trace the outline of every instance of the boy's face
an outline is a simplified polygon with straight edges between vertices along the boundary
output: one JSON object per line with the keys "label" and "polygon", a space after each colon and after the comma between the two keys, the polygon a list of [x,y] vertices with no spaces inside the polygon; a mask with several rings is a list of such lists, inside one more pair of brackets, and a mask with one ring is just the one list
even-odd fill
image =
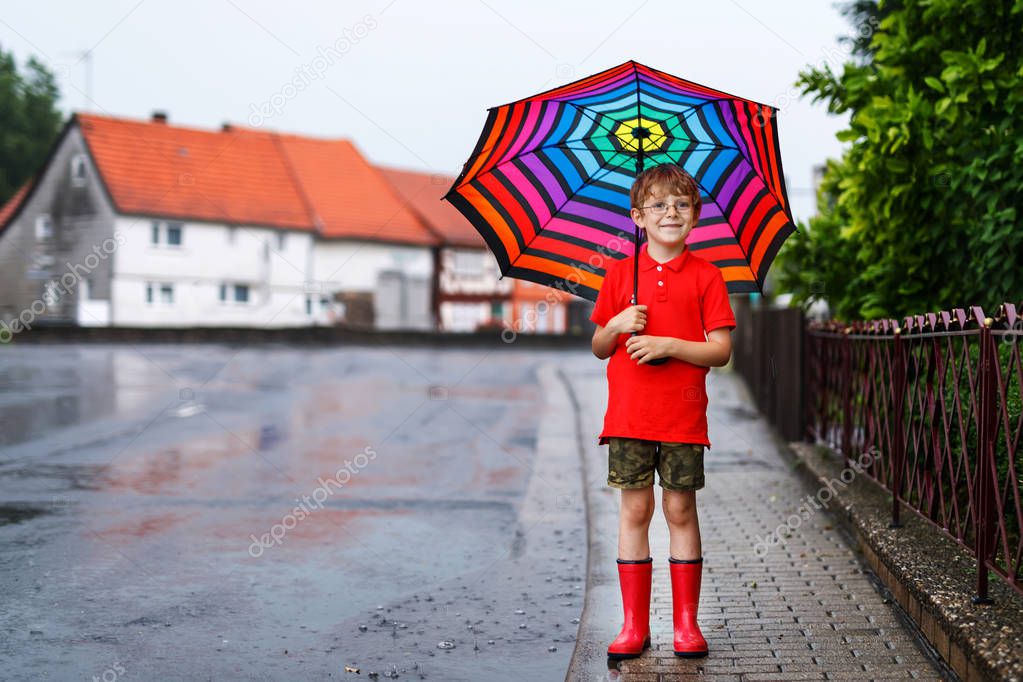
{"label": "boy's face", "polygon": [[685,195],[679,195],[669,192],[665,193],[660,187],[654,187],[652,192],[648,194],[642,208],[631,208],[631,215],[635,223],[645,231],[650,241],[667,248],[672,248],[684,244],[686,238],[693,226],[693,204],[692,197]]}

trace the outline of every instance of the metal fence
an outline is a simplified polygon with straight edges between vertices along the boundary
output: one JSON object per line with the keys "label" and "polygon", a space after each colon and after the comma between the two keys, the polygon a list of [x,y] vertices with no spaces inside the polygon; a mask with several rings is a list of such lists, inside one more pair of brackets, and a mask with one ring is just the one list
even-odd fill
{"label": "metal fence", "polygon": [[802,440],[805,434],[804,415],[804,332],[805,318],[800,308],[775,308],[753,302],[747,297],[735,297],[731,303],[738,323],[733,338],[733,367],[744,379],[760,412],[782,437],[789,441]]}
{"label": "metal fence", "polygon": [[911,316],[901,322],[891,319],[843,323],[833,321],[807,324],[805,332],[806,425],[808,439],[826,443],[842,453],[849,464],[870,452],[865,472],[892,494],[891,526],[899,527],[903,506],[943,531],[977,558],[976,603],[989,602],[988,573],[992,571],[1022,593],[1023,533],[1020,492],[1023,469],[1021,394],[1023,383],[1021,304],[1003,303],[992,319],[978,307]]}

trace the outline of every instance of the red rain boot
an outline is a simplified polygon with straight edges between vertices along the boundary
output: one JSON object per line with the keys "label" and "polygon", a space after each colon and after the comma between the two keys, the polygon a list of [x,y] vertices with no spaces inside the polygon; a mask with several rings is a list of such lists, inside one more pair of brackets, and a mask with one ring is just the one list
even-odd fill
{"label": "red rain boot", "polygon": [[624,610],[624,625],[618,636],[608,647],[608,658],[616,660],[635,658],[641,655],[644,650],[650,646],[650,634],[649,621],[652,575],[652,557],[645,560],[617,560],[618,570]]}
{"label": "red rain boot", "polygon": [[698,626],[697,619],[702,573],[702,559],[692,560],[680,560],[669,557],[673,603],[674,649],[675,656],[687,658],[697,658],[706,656],[708,652],[707,644]]}

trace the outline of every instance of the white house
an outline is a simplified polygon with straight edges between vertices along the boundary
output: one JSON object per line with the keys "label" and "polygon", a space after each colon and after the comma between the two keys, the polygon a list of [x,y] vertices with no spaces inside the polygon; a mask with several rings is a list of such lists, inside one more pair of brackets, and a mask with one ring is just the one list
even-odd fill
{"label": "white house", "polygon": [[430,329],[435,323],[431,292],[437,238],[398,197],[383,176],[346,140],[324,140],[230,126],[214,131],[169,125],[162,113],[147,122],[76,113],[66,125],[39,174],[0,209],[0,335],[41,324],[161,327],[215,326],[284,327],[342,323],[388,329]]}
{"label": "white house", "polygon": [[442,331],[472,332],[482,327],[510,327],[513,313],[512,296],[514,289],[513,279],[503,279],[496,259],[476,229],[450,203],[440,200],[455,179],[450,176],[402,169],[380,168],[385,178],[421,221],[437,238],[439,243],[435,250],[433,303],[435,316]]}

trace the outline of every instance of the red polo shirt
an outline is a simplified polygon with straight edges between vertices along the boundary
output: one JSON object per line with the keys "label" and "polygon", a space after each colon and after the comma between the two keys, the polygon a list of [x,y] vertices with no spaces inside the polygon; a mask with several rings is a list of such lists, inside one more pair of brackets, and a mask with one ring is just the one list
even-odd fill
{"label": "red polo shirt", "polygon": [[[620,334],[607,366],[608,406],[599,443],[606,444],[611,436],[670,442],[710,444],[707,433],[705,378],[709,368],[673,358],[661,365],[640,365],[629,357],[625,344],[630,334]],[[640,250],[638,302],[647,306],[647,323],[642,333],[654,336],[668,336],[690,341],[706,342],[705,333],[718,328],[736,326],[723,275],[716,266],[693,254],[688,246],[680,255],[665,263],[658,263],[650,257],[645,243]],[[590,320],[605,327],[610,319],[630,305],[633,276],[633,256],[613,263],[608,267]]]}

